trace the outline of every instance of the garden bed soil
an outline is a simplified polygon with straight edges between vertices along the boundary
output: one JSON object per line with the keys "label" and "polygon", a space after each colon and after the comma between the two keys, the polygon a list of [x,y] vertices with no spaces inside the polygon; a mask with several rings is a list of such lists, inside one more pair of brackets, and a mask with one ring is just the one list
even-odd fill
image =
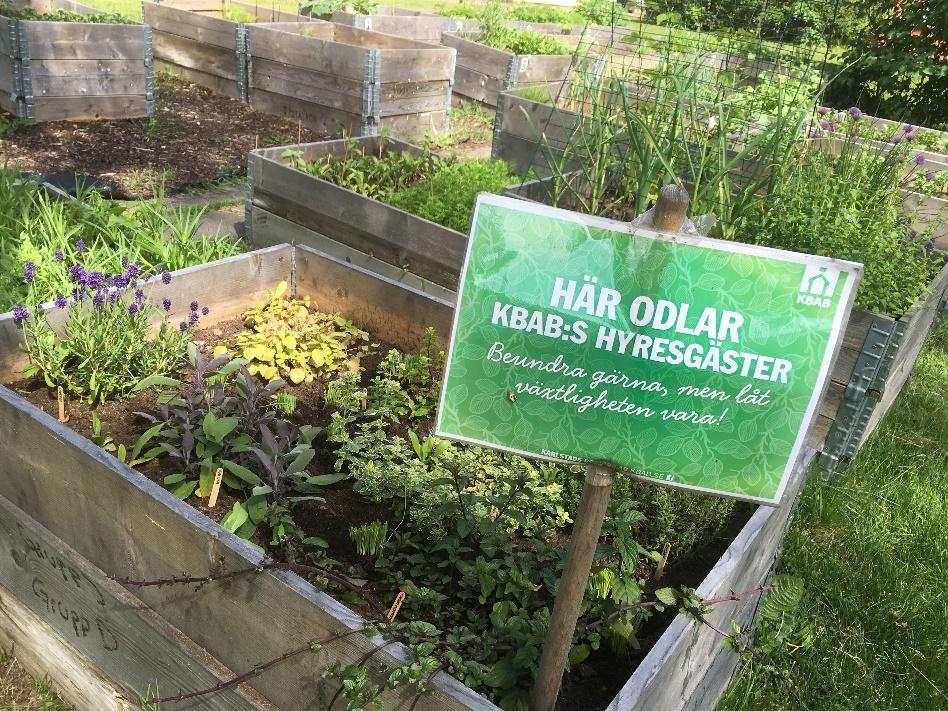
{"label": "garden bed soil", "polygon": [[248,104],[216,94],[204,87],[161,73],[156,76],[156,109],[154,118],[84,122],[60,121],[30,125],[20,124],[9,134],[0,136],[0,163],[28,171],[65,176],[80,174],[100,181],[117,198],[152,197],[163,178],[167,194],[239,179],[246,174],[247,154],[257,147],[292,143],[301,136],[304,141],[319,140],[327,136],[300,126],[298,122],[255,111]]}
{"label": "garden bed soil", "polygon": [[[329,545],[328,556],[340,564],[340,572],[352,579],[370,578],[362,590],[379,605],[387,606],[391,592],[372,584],[371,560],[357,554],[349,535],[349,527],[384,520],[393,528],[398,522],[388,504],[374,502],[354,492],[348,480],[319,490],[325,502],[305,502],[294,507],[294,519],[307,534],[324,538]],[[572,675],[565,678],[558,708],[562,711],[582,711],[592,708],[606,708],[677,614],[672,609],[656,614],[644,623],[638,634],[641,649],[619,654],[605,645]],[[752,515],[756,507],[739,503],[720,528],[685,560],[676,561],[673,556],[662,580],[662,585],[697,587],[709,572]],[[101,432],[130,450],[138,438],[152,424],[133,413],[155,413],[156,390],[136,394],[125,401],[104,403],[95,410],[101,422]],[[323,385],[315,381],[301,386],[286,385],[285,390],[298,398],[297,410],[290,419],[300,424],[326,425],[329,415],[321,405]],[[41,378],[29,378],[6,386],[48,414],[56,416],[58,407],[55,391],[48,388]],[[243,329],[242,319],[234,319],[195,333],[195,340],[208,355],[217,344],[227,342]],[[216,506],[211,510],[205,500],[192,495],[185,502],[219,523],[239,499],[222,485]],[[69,401],[67,425],[86,438],[92,438],[91,408],[85,402]],[[161,486],[164,477],[178,471],[167,458],[147,463],[136,470]],[[392,347],[381,343],[378,348],[363,357],[364,383],[368,382],[378,362]],[[310,470],[316,473],[332,473],[334,460],[333,453],[319,449]],[[363,614],[372,615],[371,607],[364,600],[340,590],[335,593]],[[251,541],[264,548],[269,538],[266,531],[258,532]],[[270,552],[279,562],[287,562],[284,552],[273,548]]]}

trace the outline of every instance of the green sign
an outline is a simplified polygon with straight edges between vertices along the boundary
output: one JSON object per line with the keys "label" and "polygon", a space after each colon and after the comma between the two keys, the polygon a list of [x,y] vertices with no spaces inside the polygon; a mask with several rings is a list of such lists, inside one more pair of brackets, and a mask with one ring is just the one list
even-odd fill
{"label": "green sign", "polygon": [[859,264],[704,238],[665,235],[611,221],[508,198],[482,195],[478,201],[462,277],[437,425],[440,436],[555,461],[606,461],[659,483],[773,504],[778,503],[824,389],[861,272]]}

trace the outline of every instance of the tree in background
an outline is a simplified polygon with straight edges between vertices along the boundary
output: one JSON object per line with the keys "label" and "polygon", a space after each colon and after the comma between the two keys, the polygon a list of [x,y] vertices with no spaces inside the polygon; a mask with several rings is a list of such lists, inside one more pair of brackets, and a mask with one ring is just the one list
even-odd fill
{"label": "tree in background", "polygon": [[831,86],[826,100],[842,108],[857,104],[869,113],[882,117],[906,121],[936,128],[948,128],[948,0],[901,0],[893,5],[890,0],[857,0],[859,15],[867,21],[862,36],[852,43],[847,53],[847,61],[853,64]]}

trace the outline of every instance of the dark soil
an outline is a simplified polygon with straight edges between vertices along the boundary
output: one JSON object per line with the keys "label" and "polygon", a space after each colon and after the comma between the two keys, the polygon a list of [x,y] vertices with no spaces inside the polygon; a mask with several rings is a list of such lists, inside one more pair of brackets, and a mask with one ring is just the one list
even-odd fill
{"label": "dark soil", "polygon": [[[294,507],[294,519],[308,534],[327,540],[329,557],[341,564],[340,572],[353,578],[371,578],[371,562],[357,554],[349,536],[349,527],[381,520],[389,522],[391,529],[398,524],[389,505],[375,503],[354,492],[349,482],[344,481],[319,490],[326,502],[306,502]],[[581,711],[607,706],[673,619],[673,611],[653,615],[639,631],[640,650],[618,653],[604,645],[574,674],[566,678],[557,711]],[[698,586],[751,515],[755,507],[740,503],[703,547],[690,553],[687,560],[676,561],[672,558],[659,586]],[[138,438],[152,424],[134,412],[155,412],[155,391],[138,394],[126,401],[105,403],[96,409],[104,433],[131,449]],[[322,403],[322,386],[315,383],[286,387],[299,401],[292,419],[300,424],[325,425],[328,418]],[[56,394],[40,380],[33,379],[10,384],[10,388],[52,416],[57,414]],[[243,327],[239,318],[213,328],[196,332],[195,339],[209,355],[215,345],[229,342]],[[223,486],[216,507],[210,510],[204,500],[192,495],[187,502],[214,520],[220,521],[238,500]],[[91,408],[83,402],[68,402],[69,426],[86,437],[92,436]],[[178,472],[168,457],[141,466],[138,471],[160,485],[164,477]],[[332,473],[334,459],[331,453],[322,450],[309,468],[312,474]],[[391,347],[382,344],[376,353],[365,355],[362,363],[369,378],[380,359]],[[387,605],[383,591],[369,580],[364,589],[366,593]],[[339,596],[366,614],[372,614],[363,601],[340,592]],[[262,546],[269,542],[269,534],[259,531],[254,542]],[[283,553],[272,549],[274,557],[285,562]]]}
{"label": "dark soil", "polygon": [[257,147],[284,145],[321,140],[328,136],[301,127],[298,122],[255,111],[246,103],[216,94],[205,88],[160,72],[156,77],[154,118],[79,122],[66,121],[18,125],[11,133],[0,137],[0,162],[27,171],[60,176],[82,175],[102,182],[114,198],[151,197],[163,182],[167,194],[236,179],[246,174],[247,153]]}

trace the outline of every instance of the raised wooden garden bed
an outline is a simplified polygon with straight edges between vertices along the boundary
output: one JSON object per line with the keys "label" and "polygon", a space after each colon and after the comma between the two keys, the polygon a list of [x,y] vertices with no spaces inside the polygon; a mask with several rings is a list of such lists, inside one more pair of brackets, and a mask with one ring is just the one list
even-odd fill
{"label": "raised wooden garden bed", "polygon": [[[282,157],[287,147],[256,150],[251,153],[248,168],[249,191],[247,224],[249,241],[257,246],[289,241],[327,251],[396,280],[453,299],[466,249],[467,235],[429,221],[395,207],[357,194],[347,189],[290,167]],[[288,147],[299,152],[308,163],[326,156],[341,157],[351,148],[352,141],[341,139]],[[394,139],[386,138],[363,138],[358,141],[359,148],[374,154],[381,149],[421,155],[422,148]]]}
{"label": "raised wooden garden bed", "polygon": [[450,101],[454,71],[455,51],[443,47],[332,23],[308,23],[302,22],[247,26],[249,102],[257,109],[299,120],[310,128],[359,136],[375,135],[385,128],[402,136],[421,137],[428,131],[439,133],[449,129]]}
{"label": "raised wooden garden bed", "polygon": [[457,65],[454,92],[459,98],[480,103],[492,108],[496,107],[500,94],[513,88],[547,84],[566,80],[573,62],[573,55],[516,55],[511,52],[480,44],[473,39],[457,33],[445,33],[442,37],[442,43],[457,50]]}
{"label": "raised wooden garden bed", "polygon": [[[809,435],[807,444],[820,452],[833,463],[850,461],[901,392],[915,365],[926,337],[932,329],[948,298],[948,262],[921,297],[898,319],[862,310],[853,310],[844,333],[843,342],[831,375],[830,382]],[[507,195],[550,204],[552,178],[543,178],[509,188]]]}
{"label": "raised wooden garden bed", "polygon": [[[180,575],[204,576],[255,568],[264,558],[254,548],[6,388],[0,386],[0,437],[4,443],[0,460],[0,639],[11,644],[80,711],[129,708],[129,689],[168,695],[202,689],[296,648],[303,651],[248,678],[244,686],[176,704],[177,708],[246,709],[328,709],[337,687],[322,674],[335,661],[358,663],[380,642],[358,632],[365,620],[293,573],[260,571],[194,586],[122,587],[108,576],[151,580]],[[324,310],[343,314],[381,340],[406,349],[416,348],[427,325],[447,334],[453,313],[450,304],[306,248],[281,245],[177,273],[169,286],[155,283],[150,300],[196,298],[211,307],[204,328],[223,323],[255,305],[280,282],[290,282],[295,293],[308,296]],[[607,708],[628,711],[711,709],[739,660],[711,628],[677,617]],[[803,452],[782,506],[758,508],[698,588],[705,599],[756,588],[767,579],[784,534],[792,505],[813,453]],[[382,695],[386,709],[490,709],[497,708],[441,671],[432,678],[433,693],[418,697],[407,687]],[[0,316],[0,379],[16,380],[26,360],[18,347],[19,331],[8,314]],[[716,605],[707,619],[719,629],[753,622],[758,595]],[[399,644],[388,644],[364,662],[376,681],[408,654]],[[349,632],[313,653],[308,648],[313,641]],[[49,650],[55,650],[57,663],[49,665]]]}
{"label": "raised wooden garden bed", "polygon": [[[131,118],[149,116],[153,113],[152,31],[144,25],[21,20],[0,15],[0,108],[20,118],[41,121]],[[29,9],[41,14],[57,10],[66,10],[84,15],[99,13],[96,9],[66,0],[39,0],[13,3],[19,9]]]}
{"label": "raised wooden garden bed", "polygon": [[159,3],[146,0],[143,5],[145,23],[154,31],[154,57],[159,66],[217,93],[235,98],[246,99],[247,94],[246,23],[226,19],[223,9],[228,6],[239,16],[253,17],[255,22],[288,22],[305,20],[300,16],[270,7],[232,2],[224,3],[211,0],[164,0]]}
{"label": "raised wooden garden bed", "polygon": [[330,19],[335,23],[418,41],[440,45],[442,32],[460,32],[469,22],[395,7],[379,7],[371,16],[340,11],[333,13]]}

